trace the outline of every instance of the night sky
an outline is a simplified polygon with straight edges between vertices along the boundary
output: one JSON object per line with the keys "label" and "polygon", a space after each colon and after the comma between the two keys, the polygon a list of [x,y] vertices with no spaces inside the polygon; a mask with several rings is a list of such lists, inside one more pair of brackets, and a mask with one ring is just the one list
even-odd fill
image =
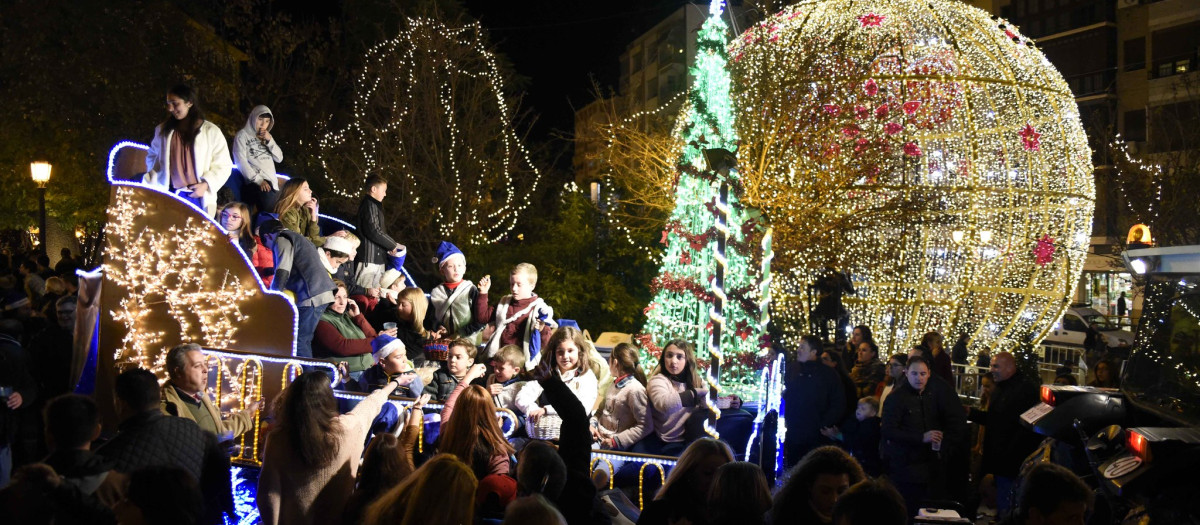
{"label": "night sky", "polygon": [[626,45],[687,1],[681,0],[611,0],[603,2],[536,0],[525,1],[465,0],[464,4],[489,32],[501,52],[508,56],[519,74],[530,81],[522,108],[533,111],[539,116],[530,137],[534,140],[545,139],[555,131],[573,132],[573,111],[593,100],[590,74],[604,87],[616,89],[618,80],[618,60]]}

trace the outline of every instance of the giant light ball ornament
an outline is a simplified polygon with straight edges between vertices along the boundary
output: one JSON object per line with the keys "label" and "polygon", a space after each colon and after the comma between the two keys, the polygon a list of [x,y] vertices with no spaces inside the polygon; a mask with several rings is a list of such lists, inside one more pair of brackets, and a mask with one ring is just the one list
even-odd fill
{"label": "giant light ball ornament", "polygon": [[971,334],[971,349],[1010,349],[1023,342],[1038,341],[1060,316],[1081,271],[1089,240],[1095,196],[1090,153],[1072,93],[1061,75],[1017,28],[980,10],[952,0],[815,0],[800,2],[739,35],[730,46],[741,169],[747,184],[747,202],[766,211],[775,227],[778,270],[775,316],[792,338],[808,330],[808,306],[818,298],[807,291],[816,271],[828,265],[850,273],[857,293],[843,298],[853,324],[869,324],[883,349],[904,351],[930,329],[946,334],[948,347],[959,333]]}

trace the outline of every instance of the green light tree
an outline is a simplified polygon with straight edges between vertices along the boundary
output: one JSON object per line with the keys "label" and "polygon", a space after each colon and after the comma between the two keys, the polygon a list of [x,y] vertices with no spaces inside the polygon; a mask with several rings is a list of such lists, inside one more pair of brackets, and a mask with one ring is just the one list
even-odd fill
{"label": "green light tree", "polygon": [[721,394],[735,394],[750,399],[758,397],[756,371],[767,362],[765,331],[769,296],[764,285],[769,281],[770,233],[761,231],[764,221],[738,203],[742,189],[732,154],[737,144],[726,52],[727,26],[721,18],[723,1],[715,0],[697,38],[697,58],[690,72],[694,80],[679,130],[683,146],[678,156],[675,207],[664,228],[660,242],[665,245],[659,274],[650,285],[655,297],[646,308],[647,321],[637,339],[647,368],[653,367],[667,341],[678,338],[694,343],[710,384],[716,385]]}

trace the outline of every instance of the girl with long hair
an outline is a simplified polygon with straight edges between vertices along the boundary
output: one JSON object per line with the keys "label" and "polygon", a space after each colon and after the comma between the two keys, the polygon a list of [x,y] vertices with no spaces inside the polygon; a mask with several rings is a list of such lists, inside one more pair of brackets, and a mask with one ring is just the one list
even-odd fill
{"label": "girl with long hair", "polygon": [[[593,370],[594,365],[589,350],[589,344],[579,329],[569,326],[563,326],[555,330],[548,341],[541,359],[534,371],[534,378],[544,378],[556,373],[576,396],[589,414],[593,411],[598,395],[598,379]],[[554,407],[544,404],[541,400],[544,387],[537,381],[529,381],[519,390],[514,403],[525,415],[536,423],[540,417],[546,414],[556,414]]]}
{"label": "girl with long hair", "polygon": [[395,302],[394,317],[389,321],[397,323],[397,338],[405,343],[408,358],[419,367],[424,365],[426,360],[423,349],[427,341],[432,338],[432,334],[425,327],[423,321],[426,315],[429,301],[421,288],[409,287],[402,290],[396,295]]}
{"label": "girl with long hair", "polygon": [[710,438],[703,438],[695,441],[685,449],[668,475],[666,480],[655,496],[653,501],[647,505],[637,521],[638,525],[663,525],[676,522],[683,518],[694,524],[707,524],[708,497],[716,472],[724,465],[734,461],[732,452],[726,443]]}
{"label": "girl with long hair", "polygon": [[383,493],[400,484],[415,471],[413,459],[413,451],[420,434],[423,421],[423,408],[429,399],[429,395],[422,395],[409,407],[407,420],[399,436],[389,432],[382,432],[375,435],[366,449],[361,467],[358,473],[357,487],[347,504],[343,523],[352,524],[361,522],[367,506],[377,500]]}
{"label": "girl with long hair", "polygon": [[166,92],[166,105],[170,116],[156,127],[154,136],[147,153],[144,183],[175,192],[204,211],[210,218],[216,213],[216,193],[229,179],[233,164],[225,137],[216,125],[206,120],[198,104],[198,95],[195,89],[186,85],[176,85]]}
{"label": "girl with long hair", "polygon": [[339,523],[355,483],[354,473],[358,471],[359,462],[371,423],[397,385],[393,382],[367,396],[348,413],[339,415],[328,375],[320,370],[302,374],[289,385],[275,402],[276,424],[268,435],[264,446],[257,498],[263,525],[288,524],[320,524]]}
{"label": "girl with long hair", "polygon": [[475,495],[478,483],[470,468],[453,455],[443,453],[433,457],[403,482],[385,493],[367,508],[364,522],[368,525],[463,525],[474,523]]}
{"label": "girl with long hair", "polygon": [[312,191],[306,179],[299,177],[294,177],[287,181],[280,190],[280,195],[275,205],[274,212],[285,228],[305,236],[318,248],[325,244],[325,237],[320,234],[317,199],[312,195]]}
{"label": "girl with long hair", "polygon": [[639,441],[652,429],[648,408],[649,399],[645,389],[646,379],[639,363],[638,349],[629,343],[620,343],[613,350],[609,365],[613,380],[605,395],[602,407],[593,421],[592,429],[593,441],[599,444],[601,448],[616,450],[626,450]]}
{"label": "girl with long hair", "polygon": [[708,503],[710,514],[709,525],[765,525],[765,512],[771,508],[772,502],[770,489],[762,469],[755,463],[734,461],[721,466],[713,479],[708,496]]}
{"label": "girl with long hair", "polygon": [[217,220],[225,230],[231,243],[239,247],[248,258],[252,258],[256,250],[255,241],[250,229],[250,213],[248,207],[242,202],[229,202],[219,208],[217,214]]}
{"label": "girl with long hair", "polygon": [[647,392],[650,402],[649,409],[654,431],[634,447],[632,451],[644,453],[674,455],[682,451],[690,438],[698,437],[700,433],[697,423],[701,423],[707,406],[708,385],[702,380],[692,344],[682,340],[672,340],[665,345],[659,357],[659,362],[648,381]]}
{"label": "girl with long hair", "polygon": [[444,405],[437,447],[440,452],[452,454],[468,465],[478,480],[489,474],[506,474],[510,472],[509,457],[514,451],[507,441],[499,425],[492,396],[486,389],[470,382],[482,377],[486,370],[485,365],[477,364],[471,367],[462,381],[458,383]]}

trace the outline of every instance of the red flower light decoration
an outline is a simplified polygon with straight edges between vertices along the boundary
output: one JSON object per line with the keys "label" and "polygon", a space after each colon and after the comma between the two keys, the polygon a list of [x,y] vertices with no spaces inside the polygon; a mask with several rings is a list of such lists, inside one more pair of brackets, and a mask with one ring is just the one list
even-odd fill
{"label": "red flower light decoration", "polygon": [[1033,252],[1036,258],[1036,262],[1041,266],[1044,266],[1052,261],[1056,248],[1053,238],[1046,234],[1037,242]]}
{"label": "red flower light decoration", "polygon": [[835,116],[840,113],[840,107],[836,105],[830,104],[826,104],[821,107],[829,114]]}
{"label": "red flower light decoration", "polygon": [[878,86],[876,82],[872,79],[868,79],[863,86],[863,92],[869,96],[875,96],[878,92]]}
{"label": "red flower light decoration", "polygon": [[867,119],[870,115],[870,110],[864,106],[860,105],[856,105],[854,109],[855,114],[856,118],[860,120]]}
{"label": "red flower light decoration", "polygon": [[861,24],[861,27],[879,27],[886,17],[875,13],[869,13],[858,18]]}
{"label": "red flower light decoration", "polygon": [[917,112],[921,105],[921,101],[907,101],[903,105],[904,112],[908,115],[912,115]]}
{"label": "red flower light decoration", "polygon": [[1031,124],[1027,124],[1018,134],[1022,138],[1024,149],[1028,151],[1038,151],[1040,147],[1040,138],[1041,134],[1034,129]]}
{"label": "red flower light decoration", "polygon": [[893,135],[903,130],[903,127],[900,123],[890,122],[885,125],[885,132],[889,135]]}
{"label": "red flower light decoration", "polygon": [[922,152],[918,144],[914,142],[908,142],[904,144],[904,151],[905,155],[916,157],[917,156],[921,156]]}
{"label": "red flower light decoration", "polygon": [[875,110],[875,117],[878,119],[883,119],[887,117],[889,112],[889,108],[887,103],[883,103],[878,106]]}
{"label": "red flower light decoration", "polygon": [[848,125],[842,129],[842,134],[849,138],[852,138],[858,135],[860,131],[857,126],[852,125]]}

